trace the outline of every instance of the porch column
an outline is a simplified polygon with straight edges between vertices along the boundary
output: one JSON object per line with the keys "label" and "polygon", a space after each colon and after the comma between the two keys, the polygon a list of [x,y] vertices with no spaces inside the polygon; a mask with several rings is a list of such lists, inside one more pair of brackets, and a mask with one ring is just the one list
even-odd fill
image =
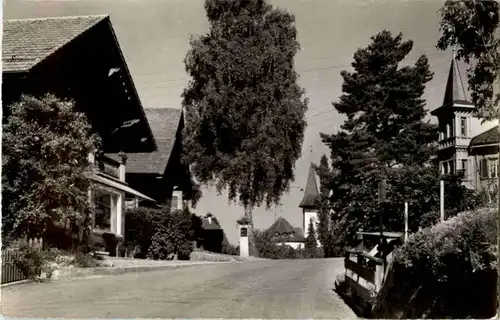
{"label": "porch column", "polygon": [[116,209],[116,234],[118,235],[122,235],[123,233],[122,224],[124,211],[123,208],[123,194],[119,194],[117,198]]}
{"label": "porch column", "polygon": [[121,152],[119,154],[120,159],[119,172],[119,180],[125,182],[126,180],[126,165],[127,157],[125,153]]}

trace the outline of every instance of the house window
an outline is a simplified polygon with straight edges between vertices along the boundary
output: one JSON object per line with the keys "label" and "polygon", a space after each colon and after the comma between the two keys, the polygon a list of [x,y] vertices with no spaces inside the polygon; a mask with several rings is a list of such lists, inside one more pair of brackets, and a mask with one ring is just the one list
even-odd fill
{"label": "house window", "polygon": [[449,173],[448,168],[448,162],[442,162],[442,172],[443,174],[447,174]]}
{"label": "house window", "polygon": [[491,178],[496,178],[497,176],[498,163],[497,159],[488,159],[488,177]]}
{"label": "house window", "polygon": [[462,159],[461,162],[461,169],[463,173],[464,177],[467,177],[468,173],[468,160],[466,159]]}
{"label": "house window", "polygon": [[450,124],[447,124],[446,127],[446,138],[447,138],[451,137],[450,126]]}
{"label": "house window", "polygon": [[460,123],[461,131],[461,135],[462,137],[466,137],[467,135],[467,118],[463,117],[461,117]]}
{"label": "house window", "polygon": [[178,197],[174,195],[173,197],[172,195],[171,206],[172,210],[177,210],[178,208]]}
{"label": "house window", "polygon": [[449,172],[447,173],[451,174],[454,174],[455,172],[454,160],[450,160],[449,163]]}
{"label": "house window", "polygon": [[489,178],[488,165],[488,160],[483,158],[480,162],[480,174],[481,178]]}
{"label": "house window", "polygon": [[113,232],[112,227],[112,220],[116,215],[116,211],[117,209],[116,204],[117,200],[115,195],[111,193],[99,190],[94,190],[94,204],[95,208],[94,221],[94,228],[107,231]]}

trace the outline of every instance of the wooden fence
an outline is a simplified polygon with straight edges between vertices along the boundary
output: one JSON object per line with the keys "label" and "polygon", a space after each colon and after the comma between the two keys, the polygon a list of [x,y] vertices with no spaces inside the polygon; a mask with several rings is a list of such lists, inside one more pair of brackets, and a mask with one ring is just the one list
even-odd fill
{"label": "wooden fence", "polygon": [[[384,274],[384,262],[382,259],[374,257],[364,252],[351,250],[347,250],[346,253],[344,263],[346,271],[346,284],[350,287],[355,290],[358,295],[367,301],[371,300],[370,286],[373,286],[374,291],[377,292],[380,290],[383,280]],[[355,257],[357,261],[351,259]]]}
{"label": "wooden fence", "polygon": [[[20,258],[20,251],[16,247],[2,250],[1,257],[1,262],[2,266],[1,271],[1,284],[11,283],[17,281],[25,280],[26,278],[19,267],[15,263],[16,259]],[[41,250],[43,245],[42,239],[30,239],[27,244]]]}

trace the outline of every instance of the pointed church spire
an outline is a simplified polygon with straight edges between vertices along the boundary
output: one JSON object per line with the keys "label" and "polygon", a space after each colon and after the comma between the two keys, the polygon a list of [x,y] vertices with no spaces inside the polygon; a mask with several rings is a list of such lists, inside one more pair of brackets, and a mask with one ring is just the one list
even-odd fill
{"label": "pointed church spire", "polygon": [[315,171],[312,162],[309,169],[307,181],[304,193],[304,197],[299,205],[300,208],[309,208],[316,209],[318,205],[316,201],[320,198],[316,181]]}
{"label": "pointed church spire", "polygon": [[443,101],[443,106],[450,105],[454,103],[454,102],[471,104],[470,103],[467,98],[466,88],[463,81],[462,74],[459,67],[458,61],[456,55],[456,51],[457,50],[453,49],[453,56],[451,61],[447,83],[445,89],[445,93]]}

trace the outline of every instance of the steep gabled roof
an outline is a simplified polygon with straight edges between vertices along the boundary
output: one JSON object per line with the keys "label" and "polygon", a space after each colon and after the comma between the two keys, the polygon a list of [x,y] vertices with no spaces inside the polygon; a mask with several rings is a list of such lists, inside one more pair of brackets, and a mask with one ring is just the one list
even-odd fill
{"label": "steep gabled roof", "polygon": [[294,233],[295,231],[294,227],[284,218],[280,217],[268,228],[267,232],[272,235],[277,234],[275,233],[280,234]]}
{"label": "steep gabled roof", "polygon": [[495,126],[495,127],[488,130],[478,135],[471,139],[470,146],[477,146],[484,145],[497,144],[499,143],[498,130],[498,126]]}
{"label": "steep gabled roof", "polygon": [[274,242],[302,242],[306,239],[303,236],[300,228],[294,228],[284,217],[280,217],[267,229],[266,233],[272,238]]}
{"label": "steep gabled roof", "polygon": [[316,181],[315,171],[312,162],[309,169],[305,190],[303,198],[299,205],[300,208],[317,208],[318,204],[317,202],[320,198]]}
{"label": "steep gabled roof", "polygon": [[[3,20],[3,27],[2,50],[2,73],[23,73],[27,72],[53,55],[59,50],[68,45],[87,32],[102,22],[108,23],[108,29],[112,37],[122,64],[124,74],[132,89],[131,95],[136,100],[141,112],[141,121],[146,121],[142,105],[112,26],[109,15],[90,15],[86,16],[69,16],[23,19]],[[156,145],[150,128],[146,125],[147,135],[156,148]]]}
{"label": "steep gabled roof", "polygon": [[221,227],[217,224],[213,218],[211,219],[210,219],[207,217],[203,217],[202,220],[202,228],[205,230],[221,230]]}
{"label": "steep gabled roof", "polygon": [[[159,174],[163,174],[170,158],[176,139],[178,130],[182,120],[182,109],[176,108],[144,108],[146,116],[153,133],[157,146],[157,150],[152,152],[144,153],[133,153],[127,154],[127,160],[126,167],[127,173]],[[115,159],[119,158],[117,154],[109,154],[110,157]]]}
{"label": "steep gabled roof", "polygon": [[54,17],[46,18],[26,19],[4,20],[3,27],[2,54],[3,68],[3,72],[23,72],[28,71],[85,32],[90,29],[98,23],[110,17],[106,15],[93,15],[90,16]]}

